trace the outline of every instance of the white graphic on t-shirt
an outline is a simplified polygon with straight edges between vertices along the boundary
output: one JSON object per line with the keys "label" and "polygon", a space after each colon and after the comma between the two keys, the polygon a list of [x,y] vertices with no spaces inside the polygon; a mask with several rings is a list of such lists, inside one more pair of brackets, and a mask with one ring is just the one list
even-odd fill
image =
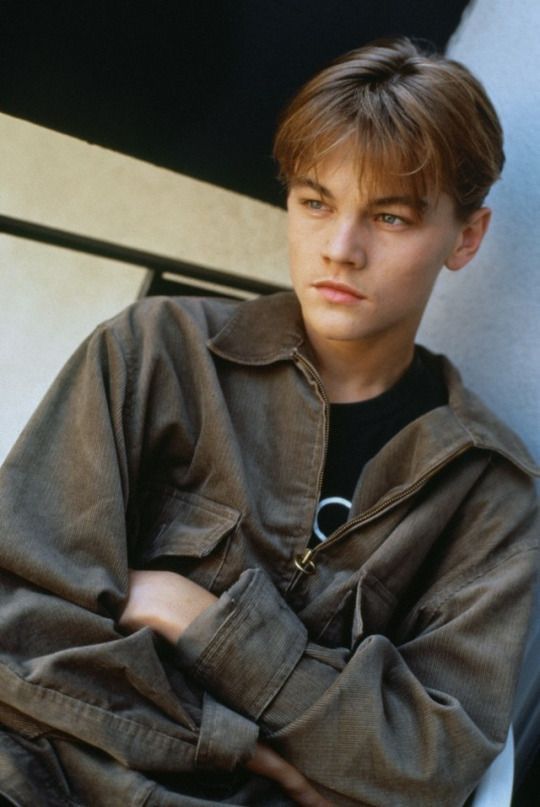
{"label": "white graphic on t-shirt", "polygon": [[333,496],[321,500],[318,505],[314,521],[313,531],[316,536],[321,542],[325,541],[328,536],[322,532],[319,526],[319,515],[323,508],[332,505],[340,505],[344,507],[349,511],[352,505],[352,502],[341,497]]}

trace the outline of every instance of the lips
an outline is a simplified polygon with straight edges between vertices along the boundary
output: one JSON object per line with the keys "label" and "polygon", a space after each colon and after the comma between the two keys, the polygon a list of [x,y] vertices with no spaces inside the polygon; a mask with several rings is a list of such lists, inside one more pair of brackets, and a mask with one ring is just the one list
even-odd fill
{"label": "lips", "polygon": [[314,282],[313,285],[327,301],[338,303],[354,303],[367,298],[357,288],[341,281],[329,280],[324,279],[319,281]]}

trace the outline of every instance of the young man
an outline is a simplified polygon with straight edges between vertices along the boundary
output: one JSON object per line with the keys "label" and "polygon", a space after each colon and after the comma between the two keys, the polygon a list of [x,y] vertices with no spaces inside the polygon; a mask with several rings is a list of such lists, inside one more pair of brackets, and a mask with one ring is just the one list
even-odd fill
{"label": "young man", "polygon": [[347,55],[303,87],[283,117],[276,139],[276,156],[287,188],[292,292],[250,302],[166,299],[143,301],[98,329],[67,364],[5,465],[1,485],[2,638],[0,642],[2,794],[16,804],[150,805],[281,804],[459,805],[464,802],[505,740],[527,625],[536,558],[533,464],[517,438],[465,389],[450,362],[413,345],[419,322],[441,267],[459,271],[477,253],[490,219],[484,198],[503,167],[502,137],[497,117],[483,89],[464,67],[401,41],[373,44]]}

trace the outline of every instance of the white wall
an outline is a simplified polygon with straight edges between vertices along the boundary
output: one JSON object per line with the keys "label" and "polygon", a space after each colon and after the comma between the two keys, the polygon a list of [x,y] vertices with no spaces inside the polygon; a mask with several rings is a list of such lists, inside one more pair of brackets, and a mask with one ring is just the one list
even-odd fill
{"label": "white wall", "polygon": [[466,64],[483,81],[500,115],[505,133],[507,162],[502,179],[491,192],[489,203],[493,209],[492,225],[481,251],[473,263],[458,273],[445,272],[440,279],[420,333],[420,341],[451,356],[462,370],[466,380],[524,438],[538,461],[540,456],[540,242],[538,221],[540,206],[540,4],[534,0],[476,0],[471,5],[449,46],[448,54]]}
{"label": "white wall", "polygon": [[[460,273],[444,273],[431,301],[420,336],[421,341],[450,355],[462,369],[466,379],[525,440],[538,462],[540,458],[540,242],[538,221],[540,208],[540,4],[535,0],[475,0],[471,5],[448,49],[448,54],[468,65],[484,83],[498,110],[505,132],[507,161],[502,180],[492,191],[489,201],[494,213],[491,229],[478,257]],[[517,699],[515,724],[516,740],[517,781],[537,753],[540,736],[540,678],[538,667],[540,652],[540,601],[539,597]]]}
{"label": "white wall", "polygon": [[[0,115],[0,214],[11,216],[240,274],[286,284],[287,280],[284,212],[254,200],[51,131],[5,115]],[[137,298],[145,273],[143,269],[0,235],[0,462],[61,366],[80,341],[97,324]]]}

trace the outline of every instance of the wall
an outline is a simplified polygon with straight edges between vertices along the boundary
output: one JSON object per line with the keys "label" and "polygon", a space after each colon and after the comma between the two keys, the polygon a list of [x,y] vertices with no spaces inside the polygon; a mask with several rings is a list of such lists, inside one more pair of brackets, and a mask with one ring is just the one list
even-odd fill
{"label": "wall", "polygon": [[[540,458],[540,242],[538,236],[538,212],[540,208],[540,47],[540,5],[534,0],[517,0],[510,6],[506,0],[475,0],[448,48],[449,55],[465,63],[482,79],[499,112],[506,135],[506,164],[502,181],[493,189],[488,202],[493,208],[492,227],[478,257],[463,272],[443,274],[431,302],[420,335],[421,341],[450,355],[462,369],[465,377],[499,414],[505,418],[526,441],[538,462]],[[540,736],[540,677],[537,670],[540,653],[540,600],[539,596],[518,694],[514,725],[516,733],[516,781],[517,785],[538,751]]]}
{"label": "wall", "polygon": [[[242,196],[4,115],[0,115],[0,213],[224,270],[284,283],[288,282],[283,211]],[[0,323],[0,460],[2,459],[55,375],[74,348],[95,325],[136,299],[145,276],[145,270],[0,235],[0,294],[3,302]]]}
{"label": "wall", "polygon": [[506,164],[502,180],[494,188],[487,203],[493,208],[492,224],[479,256],[459,273],[445,272],[440,279],[420,333],[420,341],[449,354],[461,368],[466,379],[487,401],[526,441],[536,458],[540,461],[540,243],[537,220],[540,207],[540,48],[540,5],[533,0],[517,0],[510,9],[506,0],[475,0],[449,45],[448,54],[466,64],[483,81],[500,115],[505,133]]}

